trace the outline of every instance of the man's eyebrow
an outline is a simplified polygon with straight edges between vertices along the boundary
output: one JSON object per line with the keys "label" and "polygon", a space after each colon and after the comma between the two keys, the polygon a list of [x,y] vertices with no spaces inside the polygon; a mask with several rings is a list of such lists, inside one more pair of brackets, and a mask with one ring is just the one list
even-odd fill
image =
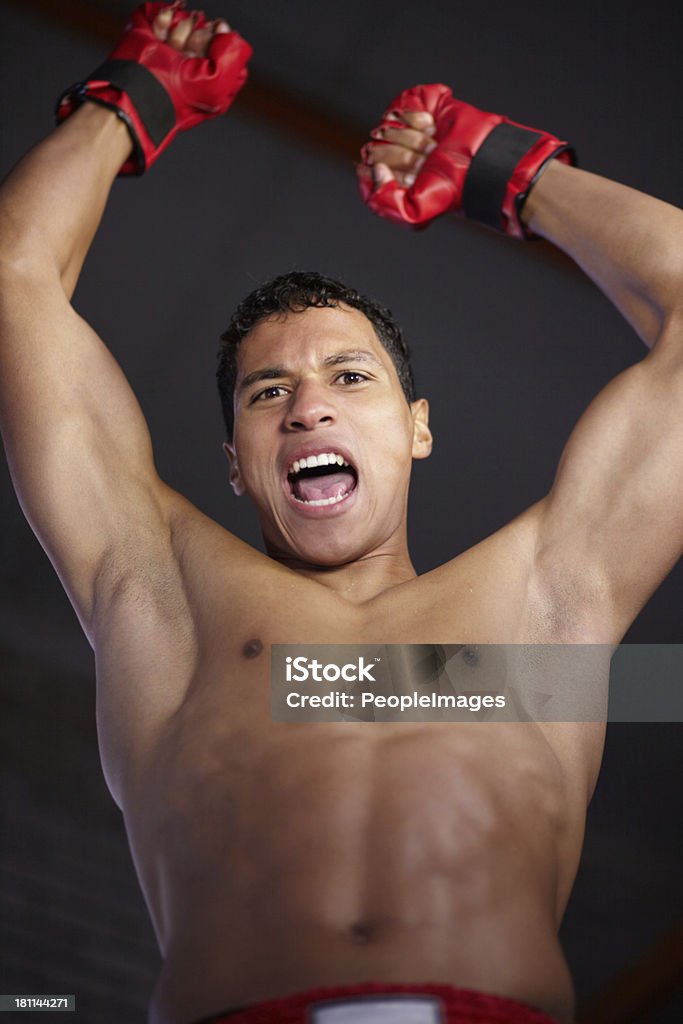
{"label": "man's eyebrow", "polygon": [[[328,356],[322,361],[322,366],[340,365],[353,362],[371,362],[378,366],[383,366],[372,352],[365,350],[350,350],[335,353]],[[290,372],[285,366],[275,366],[256,369],[245,376],[238,386],[239,391],[246,390],[254,384],[263,380],[286,378]]]}
{"label": "man's eyebrow", "polygon": [[350,362],[371,362],[379,366],[382,365],[373,353],[367,350],[350,350],[336,353],[329,356],[323,360],[323,365],[338,365]]}
{"label": "man's eyebrow", "polygon": [[287,376],[288,372],[286,367],[279,366],[277,367],[269,367],[255,370],[245,376],[238,386],[238,390],[245,390],[255,383],[262,380],[283,378]]}

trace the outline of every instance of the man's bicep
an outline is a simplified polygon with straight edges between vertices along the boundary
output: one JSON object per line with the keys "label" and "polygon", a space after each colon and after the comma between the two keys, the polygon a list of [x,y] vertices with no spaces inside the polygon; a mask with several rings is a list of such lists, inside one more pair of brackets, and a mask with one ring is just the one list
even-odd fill
{"label": "man's bicep", "polygon": [[92,329],[74,311],[55,282],[48,275],[42,282],[15,280],[9,310],[3,311],[0,359],[0,422],[11,474],[22,508],[84,620],[89,617],[94,581],[104,555],[125,529],[135,522],[152,523],[159,517],[157,496],[162,490],[154,469],[149,434],[142,412],[120,367]]}
{"label": "man's bicep", "polygon": [[680,558],[683,551],[683,332],[677,320],[647,357],[612,380],[588,407],[573,431],[561,457],[553,487],[544,502],[539,524],[538,563],[540,577],[552,584],[560,580],[571,581],[577,594],[601,594],[600,604],[612,618],[607,632],[621,636],[651,595]]}

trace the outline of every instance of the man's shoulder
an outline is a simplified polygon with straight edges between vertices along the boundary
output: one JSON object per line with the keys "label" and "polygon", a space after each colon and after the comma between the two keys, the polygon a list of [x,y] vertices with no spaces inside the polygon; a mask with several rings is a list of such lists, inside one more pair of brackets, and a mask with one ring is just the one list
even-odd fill
{"label": "man's shoulder", "polygon": [[467,592],[492,626],[494,638],[489,642],[542,643],[611,643],[611,612],[608,595],[597,578],[560,551],[555,552],[544,549],[542,528],[547,502],[546,497],[530,506],[503,526],[421,579],[433,579],[435,587],[445,592]]}
{"label": "man's shoulder", "polygon": [[225,584],[232,578],[243,577],[245,573],[276,571],[282,568],[261,551],[237,536],[220,523],[199,509],[186,498],[174,491],[167,495],[170,549],[172,558],[185,578],[189,579],[199,573],[211,576],[218,570]]}
{"label": "man's shoulder", "polygon": [[193,578],[209,574],[210,566],[236,570],[248,560],[264,557],[201,511],[186,498],[165,484],[160,484],[155,499],[158,506],[158,515],[138,518],[132,513],[125,533],[107,549],[99,570],[96,587],[95,617],[101,625],[110,622],[112,616],[130,610],[167,619],[189,616],[188,587]]}
{"label": "man's shoulder", "polygon": [[463,578],[473,578],[502,590],[518,587],[528,579],[533,571],[543,502],[539,502],[526,509],[507,523],[421,578],[456,582]]}

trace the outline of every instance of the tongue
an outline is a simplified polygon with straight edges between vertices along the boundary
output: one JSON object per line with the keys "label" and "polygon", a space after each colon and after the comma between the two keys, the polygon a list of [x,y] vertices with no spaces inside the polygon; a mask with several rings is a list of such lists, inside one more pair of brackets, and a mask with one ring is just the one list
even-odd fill
{"label": "tongue", "polygon": [[332,474],[295,479],[293,486],[293,494],[302,501],[311,501],[327,499],[332,497],[336,498],[352,489],[355,482],[353,474],[347,470]]}

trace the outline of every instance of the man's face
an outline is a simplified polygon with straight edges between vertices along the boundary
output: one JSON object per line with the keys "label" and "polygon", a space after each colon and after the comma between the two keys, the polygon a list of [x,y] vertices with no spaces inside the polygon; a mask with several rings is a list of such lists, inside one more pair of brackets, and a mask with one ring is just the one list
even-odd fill
{"label": "man's face", "polygon": [[[425,400],[407,404],[391,358],[380,343],[369,320],[356,309],[342,308],[313,308],[260,322],[240,344],[235,392],[235,426],[233,444],[225,446],[232,466],[231,481],[237,494],[247,493],[257,508],[269,553],[315,565],[340,565],[404,542],[407,498],[412,458],[426,457],[431,447]],[[314,465],[302,466],[302,461],[314,458]]]}

